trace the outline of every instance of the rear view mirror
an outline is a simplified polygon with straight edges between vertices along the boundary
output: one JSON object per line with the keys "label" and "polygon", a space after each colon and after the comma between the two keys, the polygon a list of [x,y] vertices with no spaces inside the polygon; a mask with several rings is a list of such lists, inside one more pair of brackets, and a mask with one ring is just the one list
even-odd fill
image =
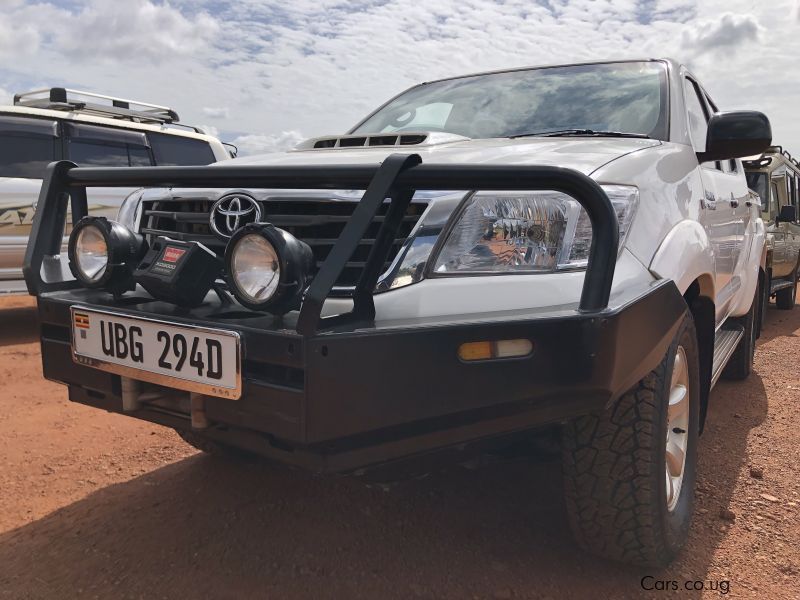
{"label": "rear view mirror", "polygon": [[786,205],[782,206],[779,214],[777,218],[777,222],[795,222],[797,219],[797,210],[796,206],[792,205]]}
{"label": "rear view mirror", "polygon": [[771,126],[769,120],[763,113],[755,111],[718,112],[709,119],[705,152],[698,153],[698,162],[704,162],[737,158],[748,156],[759,155],[770,146],[772,139]]}

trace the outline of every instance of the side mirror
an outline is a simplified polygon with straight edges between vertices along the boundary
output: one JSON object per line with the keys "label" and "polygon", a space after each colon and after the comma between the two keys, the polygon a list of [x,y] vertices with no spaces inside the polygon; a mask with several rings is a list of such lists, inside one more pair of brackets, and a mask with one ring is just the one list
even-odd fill
{"label": "side mirror", "polygon": [[763,113],[755,111],[718,112],[709,119],[706,143],[706,151],[698,153],[698,161],[703,162],[731,159],[760,154],[770,146],[772,139],[771,126],[769,120]]}
{"label": "side mirror", "polygon": [[793,205],[783,205],[777,217],[777,222],[795,222],[797,219],[797,207]]}

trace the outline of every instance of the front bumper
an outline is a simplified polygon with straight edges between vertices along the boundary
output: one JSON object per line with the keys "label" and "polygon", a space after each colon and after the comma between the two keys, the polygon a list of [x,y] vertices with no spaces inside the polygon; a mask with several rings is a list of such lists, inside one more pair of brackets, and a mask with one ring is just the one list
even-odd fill
{"label": "front bumper", "polygon": [[[243,340],[243,397],[237,401],[206,397],[204,410],[211,425],[202,432],[212,438],[319,472],[348,472],[527,430],[606,408],[660,362],[687,307],[674,283],[661,280],[611,297],[608,309],[584,314],[573,305],[443,318],[385,322],[350,323],[309,336],[299,336],[290,317],[278,322],[271,317],[210,303],[188,313],[172,305],[139,297],[115,302],[108,294],[86,290],[51,292],[38,296],[44,376],[68,385],[71,400],[115,412],[123,412],[121,377],[73,363],[70,346],[70,306],[76,305],[186,324],[236,330]],[[535,351],[524,359],[464,363],[457,356],[457,348],[465,342],[520,338],[532,340]],[[171,390],[172,404],[146,403],[129,415],[180,429],[191,428],[186,402],[190,394]]]}

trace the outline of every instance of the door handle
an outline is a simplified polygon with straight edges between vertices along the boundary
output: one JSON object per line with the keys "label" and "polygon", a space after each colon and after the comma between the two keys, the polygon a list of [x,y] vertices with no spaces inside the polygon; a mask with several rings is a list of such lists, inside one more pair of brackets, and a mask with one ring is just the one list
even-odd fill
{"label": "door handle", "polygon": [[734,195],[732,191],[731,193],[730,206],[733,208],[737,208],[739,205],[739,201]]}

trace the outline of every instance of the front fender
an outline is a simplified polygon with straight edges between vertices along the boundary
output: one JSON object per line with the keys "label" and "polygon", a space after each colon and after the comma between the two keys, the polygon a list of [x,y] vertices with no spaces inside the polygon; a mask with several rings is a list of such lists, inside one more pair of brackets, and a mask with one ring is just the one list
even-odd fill
{"label": "front fender", "polygon": [[699,222],[687,219],[676,224],[665,237],[652,259],[648,269],[659,278],[673,280],[681,293],[685,293],[694,280],[700,279],[702,294],[714,300],[716,296],[714,277],[715,272],[713,251],[705,230]]}

